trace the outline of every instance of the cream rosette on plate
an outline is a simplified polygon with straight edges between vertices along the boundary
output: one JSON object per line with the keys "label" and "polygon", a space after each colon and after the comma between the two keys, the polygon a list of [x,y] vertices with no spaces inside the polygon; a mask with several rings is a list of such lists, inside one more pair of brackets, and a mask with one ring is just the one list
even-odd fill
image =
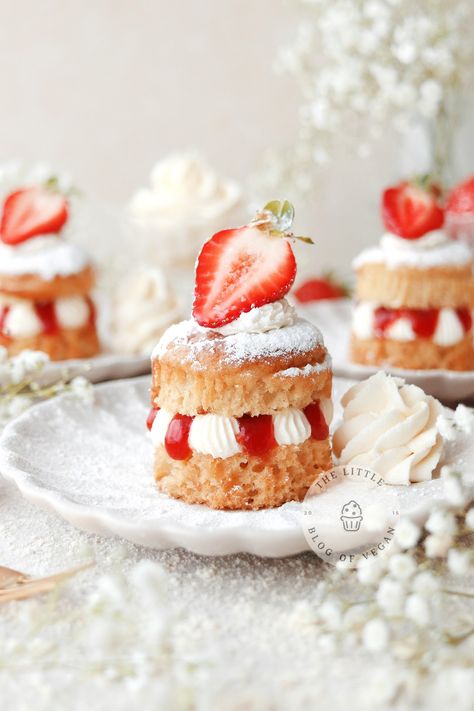
{"label": "cream rosette on plate", "polygon": [[350,388],[342,398],[343,421],[334,433],[333,442],[334,451],[341,464],[359,465],[375,470],[389,484],[406,485],[431,479],[441,457],[443,441],[438,426],[438,418],[442,411],[442,407],[438,400],[428,395],[418,386],[406,384],[404,380],[390,376],[381,371],[370,378]]}
{"label": "cream rosette on plate", "polygon": [[241,189],[235,181],[222,178],[196,151],[172,154],[155,165],[151,173],[149,186],[140,188],[134,193],[128,207],[128,215],[134,235],[138,235],[142,241],[146,258],[165,266],[192,267],[203,240],[211,233],[234,221],[241,205]]}
{"label": "cream rosette on plate", "polygon": [[120,281],[116,289],[112,303],[112,319],[111,327],[112,343],[116,351],[121,353],[150,355],[157,341],[167,328],[182,318],[182,307],[176,295],[164,273],[161,269],[142,265],[138,267]]}

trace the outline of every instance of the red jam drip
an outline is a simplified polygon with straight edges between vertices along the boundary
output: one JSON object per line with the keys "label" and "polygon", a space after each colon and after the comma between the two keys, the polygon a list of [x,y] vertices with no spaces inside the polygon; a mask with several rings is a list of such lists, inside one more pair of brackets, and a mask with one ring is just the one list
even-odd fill
{"label": "red jam drip", "polygon": [[390,309],[383,307],[377,307],[374,312],[374,327],[377,335],[381,336],[385,334],[385,332],[399,317],[397,310]]}
{"label": "red jam drip", "polygon": [[8,337],[8,335],[5,331],[5,324],[6,318],[9,312],[10,308],[9,306],[5,306],[1,309],[0,314],[0,331],[3,335]]}
{"label": "red jam drip", "polygon": [[311,438],[317,440],[326,440],[329,436],[329,428],[327,424],[319,402],[317,402],[307,406],[304,410],[304,413],[311,427]]}
{"label": "red jam drip", "polygon": [[278,446],[274,436],[273,419],[271,415],[261,415],[253,417],[248,414],[238,418],[239,428],[239,432],[237,435],[237,440],[250,456],[264,456],[273,448]]}
{"label": "red jam drip", "polygon": [[165,448],[168,454],[172,459],[179,460],[187,460],[192,454],[189,444],[189,431],[194,417],[191,416],[176,414],[169,423],[165,439]]}
{"label": "red jam drip", "polygon": [[374,325],[377,336],[383,336],[389,327],[401,318],[405,318],[409,320],[416,336],[420,338],[432,338],[436,330],[439,314],[439,309],[410,309],[406,308],[392,309],[384,307],[378,307],[374,313]]}
{"label": "red jam drip", "polygon": [[54,302],[45,302],[41,303],[39,302],[34,304],[35,311],[43,326],[43,333],[50,335],[55,334],[59,331],[59,327],[56,316]]}
{"label": "red jam drip", "polygon": [[157,414],[160,408],[158,407],[152,407],[149,412],[146,421],[146,425],[148,430],[151,431],[154,422]]}
{"label": "red jam drip", "polygon": [[413,330],[416,336],[420,338],[432,338],[436,330],[439,314],[439,309],[400,309],[402,316],[408,318],[411,322]]}
{"label": "red jam drip", "polygon": [[89,316],[88,325],[91,327],[95,327],[96,323],[96,309],[95,304],[91,298],[90,297],[86,297],[86,301],[88,305],[89,309]]}
{"label": "red jam drip", "polygon": [[460,321],[463,327],[465,333],[469,332],[472,327],[472,315],[470,310],[466,307],[461,307],[456,309],[457,314]]}

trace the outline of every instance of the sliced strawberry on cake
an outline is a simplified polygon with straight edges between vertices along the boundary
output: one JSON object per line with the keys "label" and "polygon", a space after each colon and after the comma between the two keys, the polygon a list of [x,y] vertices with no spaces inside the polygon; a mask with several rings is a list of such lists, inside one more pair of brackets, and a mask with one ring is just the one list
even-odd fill
{"label": "sliced strawberry on cake", "polygon": [[409,181],[404,181],[394,187],[386,189],[382,196],[382,219],[386,228],[391,232],[405,239],[416,239],[431,231],[439,229],[444,225],[444,212],[439,200],[439,188],[425,179]]}
{"label": "sliced strawberry on cake", "polygon": [[[296,261],[288,238],[296,238],[288,230],[293,220],[294,210],[288,202],[282,204],[273,202],[267,204],[262,212],[248,225],[219,232],[203,245],[197,261],[195,295],[192,315],[200,325],[213,328],[222,326],[235,320],[243,313],[280,299],[288,293],[294,281],[296,273]],[[311,242],[308,238],[296,237],[302,241]]]}
{"label": "sliced strawberry on cake", "polygon": [[18,190],[8,196],[5,201],[0,226],[0,238],[7,244],[18,244],[32,237],[50,233],[56,234],[62,229],[68,218],[68,203],[65,197],[59,192],[43,187],[31,187]]}

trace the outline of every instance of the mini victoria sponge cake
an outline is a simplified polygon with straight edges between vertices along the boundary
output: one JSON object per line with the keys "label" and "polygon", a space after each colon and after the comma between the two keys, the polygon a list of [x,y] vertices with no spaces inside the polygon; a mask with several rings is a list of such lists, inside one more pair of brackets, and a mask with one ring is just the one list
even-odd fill
{"label": "mini victoria sponge cake", "polygon": [[297,318],[289,325],[259,333],[240,333],[225,335],[201,327],[193,321],[186,321],[168,328],[152,355],[152,388],[151,433],[155,447],[155,474],[160,490],[191,503],[204,503],[213,508],[252,509],[278,506],[289,500],[301,500],[319,473],[330,468],[332,462],[329,435],[329,424],[332,414],[331,389],[332,377],[330,361],[319,330],[308,322]]}
{"label": "mini victoria sponge cake", "polygon": [[330,468],[332,463],[329,427],[332,412],[331,395],[332,375],[330,359],[318,328],[299,317],[284,297],[294,282],[296,263],[288,238],[294,237],[287,230],[293,219],[293,207],[288,203],[272,202],[249,225],[217,233],[204,244],[197,262],[193,319],[172,326],[163,334],[152,355],[152,407],[147,422],[155,448],[155,477],[159,488],[173,497],[219,509],[256,509],[279,506],[291,500],[301,500],[320,473]]}
{"label": "mini victoria sponge cake", "polygon": [[40,187],[28,187],[15,191],[6,198],[3,209],[0,233],[0,345],[5,346],[11,355],[26,349],[45,351],[52,360],[89,357],[99,352],[99,344],[95,323],[95,308],[90,295],[95,279],[94,270],[82,249],[64,239],[61,232],[68,219],[68,203],[62,194]]}
{"label": "mini victoria sponge cake", "polygon": [[[445,369],[461,371],[474,369],[474,354],[472,324],[472,312],[474,301],[473,255],[467,245],[451,240],[442,229],[443,212],[432,195],[405,183],[384,192],[383,215],[386,226],[392,230],[383,236],[378,246],[364,250],[354,262],[357,277],[351,343],[351,359],[359,364],[382,365],[408,369]],[[417,224],[416,237],[412,232],[413,224]],[[397,202],[390,202],[393,192]]]}

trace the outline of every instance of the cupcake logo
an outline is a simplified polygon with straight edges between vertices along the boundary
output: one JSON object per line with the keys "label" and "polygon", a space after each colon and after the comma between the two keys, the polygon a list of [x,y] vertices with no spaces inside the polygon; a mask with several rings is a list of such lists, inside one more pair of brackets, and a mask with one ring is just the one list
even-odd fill
{"label": "cupcake logo", "polygon": [[342,506],[340,521],[341,519],[344,531],[350,532],[359,531],[363,519],[362,510],[359,504],[354,500],[352,500]]}
{"label": "cupcake logo", "polygon": [[385,483],[383,476],[371,469],[363,466],[340,465],[319,475],[309,489],[303,502],[295,506],[295,512],[299,518],[308,546],[323,560],[334,565],[343,564],[348,567],[355,567],[361,558],[370,558],[382,555],[384,551],[390,547],[400,515],[398,494],[396,488]]}

